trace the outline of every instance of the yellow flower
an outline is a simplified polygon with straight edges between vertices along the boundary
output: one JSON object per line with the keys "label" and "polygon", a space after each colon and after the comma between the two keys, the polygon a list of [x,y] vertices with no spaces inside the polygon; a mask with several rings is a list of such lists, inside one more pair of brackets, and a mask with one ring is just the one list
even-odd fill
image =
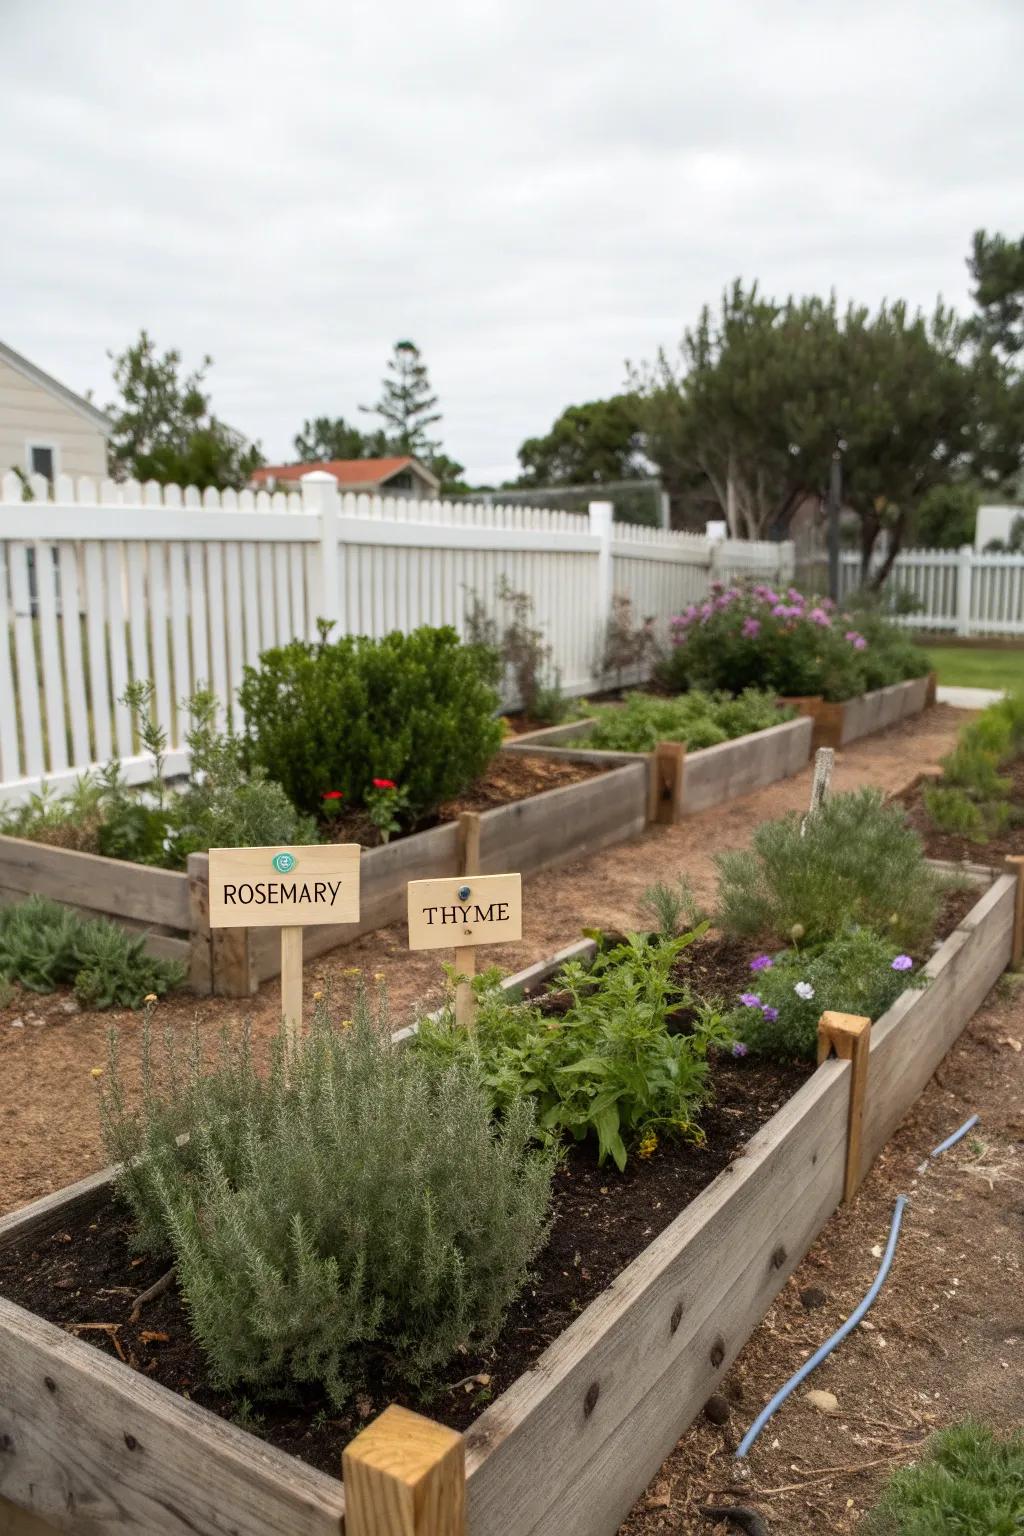
{"label": "yellow flower", "polygon": [[99,1079],[103,1074],[103,1067],[92,1067],[90,1075],[94,1079]]}
{"label": "yellow flower", "polygon": [[644,1135],[639,1145],[638,1152],[639,1157],[643,1159],[650,1158],[656,1149],[658,1144],[658,1139],[655,1133],[649,1130]]}
{"label": "yellow flower", "polygon": [[340,1022],[340,1027],[343,1029],[348,1029],[352,1027],[352,1019],[342,1019]]}
{"label": "yellow flower", "polygon": [[158,995],[154,993],[150,993],[145,995],[144,1002],[147,1004],[155,1004],[158,1000]]}
{"label": "yellow flower", "polygon": [[385,973],[380,971],[374,973],[374,980],[379,982],[385,980]]}
{"label": "yellow flower", "polygon": [[350,976],[357,976],[361,974],[361,967],[350,967],[344,969],[343,974]]}
{"label": "yellow flower", "polygon": [[313,1000],[318,1001],[322,1000],[323,996],[322,990],[318,990],[313,992]]}
{"label": "yellow flower", "polygon": [[804,937],[806,931],[803,924],[795,923],[790,930],[790,936],[794,941],[798,941]]}

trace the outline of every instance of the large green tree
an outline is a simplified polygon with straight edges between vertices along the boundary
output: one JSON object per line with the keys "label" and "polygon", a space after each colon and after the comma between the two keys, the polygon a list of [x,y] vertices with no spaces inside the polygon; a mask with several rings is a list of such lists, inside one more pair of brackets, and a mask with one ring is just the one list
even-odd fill
{"label": "large green tree", "polygon": [[295,454],[299,462],[346,460],[384,456],[391,452],[391,447],[383,430],[365,434],[341,417],[333,418],[322,416],[304,422],[301,430],[294,439]]}
{"label": "large green tree", "polygon": [[882,529],[889,533],[887,556],[875,579],[884,580],[925,496],[935,487],[970,474],[982,485],[1000,485],[1020,464],[1022,436],[1013,433],[1007,408],[1010,386],[1007,368],[989,348],[976,345],[972,329],[941,305],[928,317],[899,302],[882,305],[876,313],[854,304],[841,312],[834,297],[771,300],[737,282],[727,291],[717,314],[705,307],[695,328],[685,333],[678,358],[661,353],[654,365],[635,373],[649,452],[671,488],[707,486],[734,536],[757,538],[784,533],[794,510],[808,497],[822,494],[837,438],[844,446],[844,504],[859,516],[861,553],[866,567]]}
{"label": "large green tree", "polygon": [[438,400],[431,387],[428,370],[415,343],[408,340],[396,342],[382,384],[381,395],[376,405],[359,407],[362,411],[380,416],[385,424],[383,430],[394,452],[411,455],[427,462],[440,448],[440,444],[428,436],[429,430],[443,418],[436,408]]}
{"label": "large green tree", "polygon": [[136,341],[119,354],[110,353],[118,397],[106,410],[114,425],[109,447],[112,472],[117,476],[221,489],[242,487],[263,460],[260,449],[213,416],[204,383],[213,359],[205,356],[198,370],[183,373],[181,353],[172,348],[161,354],[147,331],[143,329]]}
{"label": "large green tree", "polygon": [[416,344],[408,339],[395,343],[382,384],[380,398],[374,406],[360,406],[361,411],[380,416],[385,424],[373,440],[383,444],[382,452],[416,457],[438,477],[443,494],[462,494],[468,489],[461,480],[463,466],[443,452],[440,442],[430,437],[429,430],[442,420],[442,413],[436,409],[439,400],[432,390],[427,367]]}
{"label": "large green tree", "polygon": [[1017,357],[1024,349],[1024,236],[1016,241],[980,230],[975,233],[968,265],[974,284],[972,296],[979,311],[973,324],[982,343],[1000,350],[1007,357]]}
{"label": "large green tree", "polygon": [[524,441],[517,452],[523,472],[517,484],[535,487],[550,487],[609,483],[647,475],[651,472],[645,458],[640,404],[633,394],[623,394],[607,399],[570,406],[561,413],[548,433]]}

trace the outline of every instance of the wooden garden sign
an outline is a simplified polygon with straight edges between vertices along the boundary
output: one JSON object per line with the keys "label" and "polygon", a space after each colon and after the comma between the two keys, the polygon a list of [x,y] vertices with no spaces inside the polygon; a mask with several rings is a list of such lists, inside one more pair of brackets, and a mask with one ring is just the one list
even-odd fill
{"label": "wooden garden sign", "polygon": [[409,945],[411,949],[453,948],[456,972],[470,979],[457,986],[455,1008],[456,1023],[472,1028],[476,1004],[470,982],[475,973],[475,946],[518,942],[522,936],[521,876],[517,873],[484,876],[472,874],[409,882],[408,889]]}
{"label": "wooden garden sign", "polygon": [[282,1012],[289,1044],[295,1042],[302,1020],[303,927],[321,924],[356,923],[359,919],[360,845],[354,844],[213,849],[209,851],[210,928],[278,926],[281,930],[281,966]]}

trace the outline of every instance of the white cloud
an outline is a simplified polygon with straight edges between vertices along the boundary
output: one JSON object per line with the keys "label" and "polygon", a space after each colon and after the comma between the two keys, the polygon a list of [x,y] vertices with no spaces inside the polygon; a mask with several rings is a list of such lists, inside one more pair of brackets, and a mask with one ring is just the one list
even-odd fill
{"label": "white cloud", "polygon": [[640,0],[614,11],[574,0],[437,0],[436,5],[182,0],[167,9],[129,3],[7,0],[0,13],[2,338],[74,386],[109,398],[108,347],[121,348],[144,325],[192,362],[211,352],[216,410],[280,457],[306,414],[346,414],[375,396],[391,342],[410,335],[422,346],[443,405],[445,446],[479,476],[512,469],[520,440],[545,429],[562,406],[621,388],[625,363],[669,344],[733,276],[758,277],[769,292],[839,289],[841,297],[966,301],[965,254],[978,225],[1019,234],[1024,137],[1019,85],[1024,13],[1016,0],[903,0],[901,4],[736,0]]}

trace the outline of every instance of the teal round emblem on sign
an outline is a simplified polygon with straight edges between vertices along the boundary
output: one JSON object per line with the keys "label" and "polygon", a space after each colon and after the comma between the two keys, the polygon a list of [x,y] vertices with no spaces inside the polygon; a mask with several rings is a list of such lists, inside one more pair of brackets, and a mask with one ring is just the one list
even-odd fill
{"label": "teal round emblem on sign", "polygon": [[283,851],[274,856],[272,860],[273,869],[282,874],[290,873],[296,865],[297,861],[294,855],[288,851]]}

